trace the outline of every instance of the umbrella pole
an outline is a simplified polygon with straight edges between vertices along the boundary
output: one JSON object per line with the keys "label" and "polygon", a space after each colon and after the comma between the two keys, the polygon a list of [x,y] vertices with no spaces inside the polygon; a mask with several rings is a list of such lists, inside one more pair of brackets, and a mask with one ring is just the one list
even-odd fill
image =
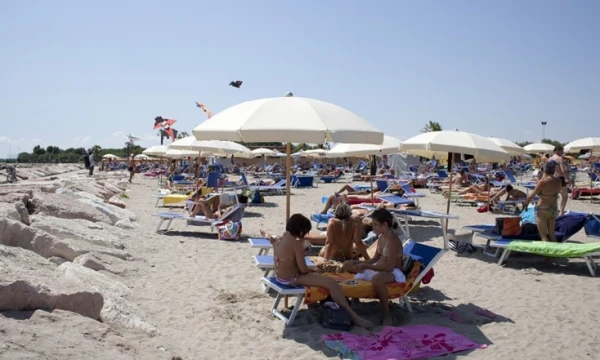
{"label": "umbrella pole", "polygon": [[371,174],[370,179],[370,189],[371,201],[371,205],[374,206],[374,202],[373,187],[373,177]]}
{"label": "umbrella pole", "polygon": [[[449,180],[449,190],[447,203],[447,207],[446,214],[449,215],[451,198],[453,181],[453,172],[449,165],[449,173],[450,171]],[[447,233],[448,229],[448,221],[446,221],[445,224],[445,233]]]}
{"label": "umbrella pole", "polygon": [[290,185],[291,181],[291,142],[286,143],[286,223],[288,222],[287,221],[290,217],[290,193],[291,189]]}

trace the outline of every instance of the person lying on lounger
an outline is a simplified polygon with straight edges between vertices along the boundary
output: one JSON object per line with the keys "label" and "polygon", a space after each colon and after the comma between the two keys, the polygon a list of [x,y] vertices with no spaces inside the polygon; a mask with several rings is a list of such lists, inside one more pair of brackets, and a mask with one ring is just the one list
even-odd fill
{"label": "person lying on lounger", "polygon": [[371,193],[361,193],[335,194],[329,197],[321,213],[322,214],[326,214],[330,208],[335,207],[341,203],[350,203],[351,200],[355,202],[368,202],[372,199],[377,199],[381,195],[390,195],[392,194],[401,196],[404,195],[404,191],[400,185],[391,185],[388,192],[375,191],[371,197]]}
{"label": "person lying on lounger", "polygon": [[286,230],[282,237],[268,236],[273,244],[273,248],[276,280],[283,285],[294,286],[312,286],[326,288],[329,292],[332,299],[334,301],[348,312],[354,324],[360,327],[368,328],[372,328],[373,324],[367,320],[359,316],[350,306],[336,280],[327,276],[311,273],[306,265],[303,244],[305,236],[309,233],[312,227],[310,220],[301,214],[293,214],[286,223]]}
{"label": "person lying on lounger", "polygon": [[527,199],[527,194],[521,190],[515,189],[512,185],[508,185],[494,195],[490,200],[491,204],[495,205],[499,202],[501,197],[506,194],[507,195],[505,201],[516,201],[523,200]]}
{"label": "person lying on lounger", "polygon": [[[217,194],[219,195],[214,195],[208,198],[202,198],[195,200],[196,204],[194,206],[190,215],[192,218],[200,214],[204,216],[209,219],[216,219],[222,216],[228,212],[235,205],[230,203],[228,194]],[[237,195],[238,199],[238,202],[243,204],[247,203],[248,199],[245,195]]]}
{"label": "person lying on lounger", "polygon": [[392,214],[383,207],[374,211],[372,215],[373,230],[378,236],[377,250],[375,256],[369,260],[365,261],[361,261],[353,260],[345,262],[343,267],[344,271],[354,273],[356,279],[371,281],[377,297],[379,299],[383,314],[383,325],[392,325],[392,316],[389,308],[387,284],[396,282],[403,283],[407,280],[402,270],[403,264],[403,254],[402,239],[395,233],[399,226],[398,222]]}

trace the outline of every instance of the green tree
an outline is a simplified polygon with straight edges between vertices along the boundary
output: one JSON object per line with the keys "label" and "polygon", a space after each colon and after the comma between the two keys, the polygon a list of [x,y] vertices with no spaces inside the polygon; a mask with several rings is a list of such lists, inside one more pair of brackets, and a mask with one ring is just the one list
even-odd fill
{"label": "green tree", "polygon": [[41,155],[45,154],[46,150],[39,145],[36,145],[33,149],[33,153],[37,155]]}
{"label": "green tree", "polygon": [[439,131],[442,131],[442,128],[439,122],[432,121],[430,120],[421,131],[423,133]]}

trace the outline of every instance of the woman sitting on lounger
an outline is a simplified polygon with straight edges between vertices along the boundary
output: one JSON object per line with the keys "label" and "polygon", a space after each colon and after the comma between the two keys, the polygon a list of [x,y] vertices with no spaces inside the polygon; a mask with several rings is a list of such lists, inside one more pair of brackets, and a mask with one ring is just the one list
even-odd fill
{"label": "woman sitting on lounger", "polygon": [[403,250],[401,238],[395,233],[399,226],[393,215],[385,209],[381,208],[374,211],[372,215],[372,222],[373,230],[378,236],[377,252],[372,259],[365,261],[349,261],[344,264],[344,270],[356,274],[356,279],[371,281],[373,287],[382,307],[384,325],[392,325],[392,316],[389,308],[387,284],[397,282],[402,283],[406,281],[406,277],[401,270],[403,266]]}
{"label": "woman sitting on lounger", "polygon": [[[329,220],[327,227],[326,237],[324,242],[324,246],[320,251],[319,256],[324,258],[326,261],[331,260],[345,261],[361,256],[368,260],[369,258],[366,247],[361,239],[364,235],[364,231],[360,219],[352,219],[352,208],[347,203],[342,203],[337,206],[334,213],[335,217]],[[356,248],[356,255],[353,253]]]}
{"label": "woman sitting on lounger", "polygon": [[[214,195],[208,198],[204,197],[197,200],[191,213],[190,216],[194,217],[200,214],[204,216],[209,219],[215,219],[219,218],[228,212],[234,205],[230,203],[229,198],[229,194],[222,194]],[[237,195],[238,201],[239,203],[246,204],[249,199],[244,195]]]}
{"label": "woman sitting on lounger", "polygon": [[280,237],[268,236],[273,245],[276,280],[282,284],[292,286],[312,286],[326,288],[334,301],[348,312],[355,324],[361,327],[370,328],[374,325],[358,315],[350,306],[335,279],[327,276],[316,274],[311,274],[306,264],[303,243],[304,238],[310,231],[312,226],[310,220],[301,214],[293,214],[286,223],[286,232]]}
{"label": "woman sitting on lounger", "polygon": [[496,205],[499,202],[501,197],[506,194],[507,195],[505,201],[513,201],[524,200],[527,198],[527,194],[521,190],[515,189],[512,185],[508,185],[501,190],[489,200],[492,205]]}

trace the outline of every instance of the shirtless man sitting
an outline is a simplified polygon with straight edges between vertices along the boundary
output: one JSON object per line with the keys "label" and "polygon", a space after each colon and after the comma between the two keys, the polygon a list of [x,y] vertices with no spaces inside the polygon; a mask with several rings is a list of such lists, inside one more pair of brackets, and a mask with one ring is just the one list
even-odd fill
{"label": "shirtless man sitting", "polygon": [[560,209],[559,216],[565,215],[565,208],[567,203],[568,195],[568,189],[569,179],[568,174],[566,170],[563,158],[564,150],[562,146],[556,146],[554,149],[554,153],[549,159],[549,161],[553,161],[557,163],[555,177],[559,178],[562,185],[560,193],[561,197]]}

